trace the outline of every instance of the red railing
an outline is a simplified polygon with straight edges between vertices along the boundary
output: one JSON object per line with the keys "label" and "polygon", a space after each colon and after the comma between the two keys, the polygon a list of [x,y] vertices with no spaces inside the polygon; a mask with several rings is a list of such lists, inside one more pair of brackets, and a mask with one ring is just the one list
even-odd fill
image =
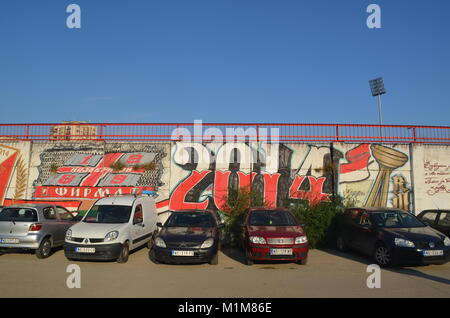
{"label": "red railing", "polygon": [[189,136],[192,141],[259,141],[263,140],[295,143],[316,142],[338,142],[407,143],[450,144],[450,127],[438,126],[383,125],[345,124],[310,124],[288,123],[153,123],[63,123],[61,124],[0,124],[0,138],[1,142],[17,140],[40,141],[168,141],[180,140],[184,136]]}

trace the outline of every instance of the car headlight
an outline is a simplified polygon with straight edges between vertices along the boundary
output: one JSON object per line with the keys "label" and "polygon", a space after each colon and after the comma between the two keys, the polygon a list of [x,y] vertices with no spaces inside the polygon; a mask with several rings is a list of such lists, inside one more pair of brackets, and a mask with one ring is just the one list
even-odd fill
{"label": "car headlight", "polygon": [[65,239],[67,240],[71,240],[72,236],[72,230],[70,229],[69,228],[66,232],[66,234]]}
{"label": "car headlight", "polygon": [[250,236],[249,239],[252,243],[257,244],[266,244],[266,240],[262,237],[254,236]]}
{"label": "car headlight", "polygon": [[117,231],[112,231],[108,233],[107,233],[104,239],[104,241],[110,241],[114,240],[119,236],[119,232]]}
{"label": "car headlight", "polygon": [[158,238],[155,239],[155,242],[154,242],[157,247],[166,248],[166,244],[165,244],[164,240],[158,237]]}
{"label": "car headlight", "polygon": [[209,239],[205,240],[201,246],[202,250],[204,248],[208,248],[212,247],[214,243],[214,239],[212,238],[207,238]]}
{"label": "car headlight", "polygon": [[411,241],[400,238],[395,238],[395,245],[401,247],[415,247],[415,244],[412,242]]}
{"label": "car headlight", "polygon": [[450,238],[449,237],[445,237],[444,241],[444,245],[448,247],[450,246]]}
{"label": "car headlight", "polygon": [[298,236],[300,237],[296,237],[295,242],[295,244],[303,244],[308,242],[308,240],[306,236]]}

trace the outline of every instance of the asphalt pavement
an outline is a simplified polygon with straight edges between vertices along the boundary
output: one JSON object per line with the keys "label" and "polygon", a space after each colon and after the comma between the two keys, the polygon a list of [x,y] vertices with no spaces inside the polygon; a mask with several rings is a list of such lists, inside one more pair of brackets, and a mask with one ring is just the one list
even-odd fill
{"label": "asphalt pavement", "polygon": [[[234,297],[268,298],[290,297],[450,297],[450,264],[381,269],[380,288],[368,288],[367,281],[372,272],[367,272],[367,266],[373,263],[370,259],[355,253],[343,253],[332,250],[310,250],[308,265],[299,265],[292,263],[258,263],[252,266],[244,265],[242,254],[235,250],[225,250],[220,253],[218,265],[201,264],[197,265],[177,265],[155,264],[148,259],[148,249],[141,248],[130,255],[129,261],[124,264],[109,262],[70,261],[65,258],[63,250],[57,249],[51,257],[42,260],[29,253],[8,253],[0,256],[0,292],[3,297],[178,297],[182,298],[213,297],[229,298]],[[80,271],[80,288],[68,288],[67,281],[72,272],[67,272],[69,264],[78,264]]]}

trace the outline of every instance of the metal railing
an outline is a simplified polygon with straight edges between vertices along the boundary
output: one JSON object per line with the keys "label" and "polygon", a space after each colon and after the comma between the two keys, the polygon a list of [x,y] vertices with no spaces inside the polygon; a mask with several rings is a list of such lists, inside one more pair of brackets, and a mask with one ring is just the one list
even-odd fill
{"label": "metal railing", "polygon": [[10,141],[132,141],[156,141],[163,142],[180,140],[184,136],[189,136],[192,141],[216,142],[229,141],[255,141],[268,140],[293,143],[319,142],[374,143],[405,143],[450,144],[450,127],[442,126],[385,125],[347,124],[264,123],[202,123],[201,125],[192,123],[64,123],[62,124],[0,124],[0,138],[1,142]]}

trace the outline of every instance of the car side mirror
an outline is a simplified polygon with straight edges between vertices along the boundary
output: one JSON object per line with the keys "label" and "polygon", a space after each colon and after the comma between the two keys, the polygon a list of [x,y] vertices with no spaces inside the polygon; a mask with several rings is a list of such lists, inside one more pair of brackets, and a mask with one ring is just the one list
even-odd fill
{"label": "car side mirror", "polygon": [[307,223],[306,222],[302,222],[301,221],[300,226],[303,227],[307,226]]}
{"label": "car side mirror", "polygon": [[157,221],[156,226],[162,228],[163,226],[164,225],[160,222],[158,222]]}

